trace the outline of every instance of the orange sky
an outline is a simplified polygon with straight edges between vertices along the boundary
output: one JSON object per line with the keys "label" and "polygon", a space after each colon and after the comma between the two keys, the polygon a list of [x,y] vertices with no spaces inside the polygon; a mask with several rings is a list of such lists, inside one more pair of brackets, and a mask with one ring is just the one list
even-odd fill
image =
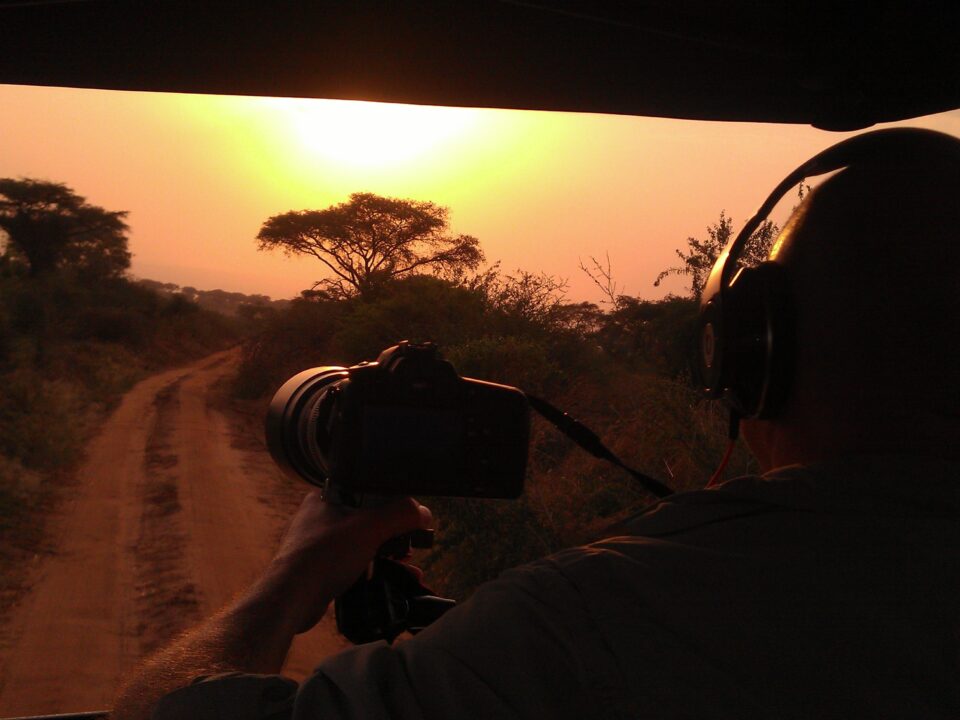
{"label": "orange sky", "polygon": [[[812,154],[847,136],[800,126],[700,122],[582,114],[396,106],[346,102],[179,95],[6,86],[0,85],[0,177],[26,176],[64,182],[93,203],[112,210],[129,210],[134,275],[203,288],[265,293],[277,298],[293,296],[323,275],[318,261],[258,252],[253,239],[265,218],[284,211],[328,207],[358,190],[431,201],[450,207],[452,231],[477,236],[490,262],[500,260],[503,268],[542,271],[570,280],[569,300],[600,299],[578,267],[580,259],[609,253],[616,281],[629,294],[655,299],[669,291],[683,293],[682,278],[652,287],[658,271],[675,263],[674,249],[715,221],[723,208],[739,226],[783,176]],[[960,136],[960,110],[900,124],[935,128]]]}

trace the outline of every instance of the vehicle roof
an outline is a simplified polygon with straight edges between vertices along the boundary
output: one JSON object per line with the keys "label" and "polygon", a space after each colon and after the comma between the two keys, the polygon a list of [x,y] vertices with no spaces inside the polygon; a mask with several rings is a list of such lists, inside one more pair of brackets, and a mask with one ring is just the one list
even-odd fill
{"label": "vehicle roof", "polygon": [[798,0],[453,0],[333,0],[258,2],[83,0],[0,0],[0,83],[175,92],[334,98],[442,105],[615,113],[692,119],[806,123],[829,129],[848,130],[960,107],[958,12],[954,2],[909,0],[813,2]]}

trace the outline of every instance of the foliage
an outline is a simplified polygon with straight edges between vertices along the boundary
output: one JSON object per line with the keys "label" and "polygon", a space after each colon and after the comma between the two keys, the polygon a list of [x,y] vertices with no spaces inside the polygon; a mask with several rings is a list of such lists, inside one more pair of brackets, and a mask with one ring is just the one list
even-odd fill
{"label": "foliage", "polygon": [[233,384],[235,394],[242,399],[260,398],[276,390],[283,381],[297,372],[310,367],[329,365],[349,365],[352,361],[335,351],[333,339],[341,323],[341,319],[349,310],[345,303],[315,298],[301,298],[292,301],[287,309],[269,317],[257,333],[247,338],[243,344],[241,364]]}
{"label": "foliage", "polygon": [[348,201],[322,210],[292,211],[271,217],[263,225],[257,237],[260,250],[279,249],[288,254],[312,256],[321,261],[335,277],[320,281],[315,285],[337,300],[357,295],[368,299],[389,282],[421,271],[456,272],[461,269],[474,270],[483,259],[478,240],[468,235],[448,235],[448,210],[433,203],[383,197],[369,193],[353,193]]}
{"label": "foliage", "polygon": [[[563,345],[578,345],[575,337],[562,326],[561,298],[555,293],[563,285],[551,277],[518,271],[515,275],[503,275],[493,268],[479,275],[457,281],[422,275],[412,275],[386,283],[376,297],[365,299],[357,297],[335,300],[323,294],[310,294],[292,302],[290,307],[267,320],[261,332],[249,339],[244,346],[244,354],[236,385],[237,392],[244,397],[256,397],[275,388],[293,372],[314,365],[348,365],[374,358],[385,348],[403,339],[435,342],[459,361],[469,360],[471,352],[486,353],[482,348],[527,346],[531,357],[549,357]],[[589,350],[567,351],[567,355],[589,354]],[[553,381],[561,382],[560,376],[554,374]],[[576,365],[589,364],[583,358]]]}
{"label": "foliage", "polygon": [[[440,498],[425,499],[437,519],[437,547],[421,561],[431,583],[457,598],[510,567],[574,545],[584,544],[608,535],[612,526],[647,506],[652,499],[623,472],[584,453],[546,422],[534,418],[527,481],[523,497],[513,502]],[[593,429],[628,464],[664,480],[678,491],[701,488],[724,450],[725,415],[699,397],[685,382],[608,366],[605,378],[585,378],[551,399]],[[751,457],[741,448],[732,459],[730,473],[739,474],[757,471]]]}
{"label": "foliage", "polygon": [[509,318],[518,323],[548,328],[553,325],[562,306],[567,283],[547,274],[519,270],[513,275],[502,275],[496,272],[483,276],[483,283],[479,287],[485,295],[490,306],[494,308],[505,318]]}
{"label": "foliage", "polygon": [[118,277],[129,267],[130,261],[126,233],[128,228],[124,220],[127,213],[111,211],[92,205],[64,184],[38,180],[3,178],[0,182],[0,229],[6,237],[5,261],[12,264],[25,263],[31,277],[36,277],[67,269],[80,275],[92,278]]}
{"label": "foliage", "polygon": [[36,370],[19,369],[3,376],[5,392],[0,410],[0,456],[15,458],[27,468],[34,470],[52,470],[78,460],[82,447],[82,436],[74,430],[77,423],[83,423],[85,410],[79,391],[68,382],[61,380],[46,381]]}
{"label": "foliage", "polygon": [[606,314],[594,335],[604,351],[628,367],[656,372],[668,377],[690,376],[693,369],[691,361],[695,353],[698,328],[698,305],[694,299],[670,295],[659,301],[649,301],[622,295],[617,297],[614,307]]}
{"label": "foliage", "polygon": [[[691,377],[694,369],[691,359],[696,355],[699,310],[696,299],[678,297],[671,294],[659,301],[648,301],[621,293],[614,279],[610,260],[607,254],[605,264],[590,256],[591,267],[580,261],[580,268],[606,297],[601,302],[610,308],[604,313],[594,305],[586,303],[565,308],[570,326],[592,336],[606,354],[633,369],[655,372],[671,378]],[[721,212],[721,225],[729,229],[729,223]]]}
{"label": "foliage", "polygon": [[[654,285],[658,287],[662,280],[671,275],[684,275],[690,278],[690,291],[693,298],[699,300],[709,277],[710,271],[726,245],[735,236],[732,219],[725,216],[725,211],[721,211],[718,222],[707,227],[707,239],[701,240],[691,237],[687,238],[687,251],[678,248],[675,252],[683,264],[663,270],[656,278]],[[749,267],[763,262],[767,257],[773,243],[780,231],[777,225],[768,220],[762,223],[748,240],[740,259],[740,264]]]}
{"label": "foliage", "polygon": [[47,551],[42,523],[37,522],[37,517],[50,506],[51,488],[43,483],[39,473],[26,469],[19,462],[0,456],[0,570],[0,615],[16,604],[22,592],[32,564],[38,553]]}
{"label": "foliage", "polygon": [[[374,301],[352,303],[349,314],[344,317],[335,337],[335,347],[343,356],[353,359],[374,359],[384,348],[396,343],[399,339],[430,340],[449,346],[463,342],[484,327],[486,307],[482,293],[429,276],[415,275],[390,283],[389,289]],[[404,337],[397,337],[399,331]]]}

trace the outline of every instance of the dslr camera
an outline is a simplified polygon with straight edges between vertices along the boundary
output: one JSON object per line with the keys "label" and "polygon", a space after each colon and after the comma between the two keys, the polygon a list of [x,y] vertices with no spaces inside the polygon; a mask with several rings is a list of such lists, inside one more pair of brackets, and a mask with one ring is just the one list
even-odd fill
{"label": "dslr camera", "polygon": [[[267,411],[266,440],[273,459],[288,472],[324,489],[327,501],[354,506],[376,503],[389,496],[401,495],[517,498],[523,491],[529,436],[529,404],[520,389],[459,376],[450,363],[441,359],[433,343],[415,344],[404,341],[382,352],[377,360],[348,367],[316,367],[295,375],[277,391]],[[431,547],[433,531],[419,531],[384,544],[364,575],[334,604],[339,632],[355,643],[395,639],[402,631],[417,633],[455,605],[455,601],[436,596],[397,562],[409,555],[411,547]]]}
{"label": "dslr camera", "polygon": [[451,364],[440,357],[433,343],[416,344],[404,341],[383,351],[376,360],[349,367],[316,367],[295,375],[277,391],[268,409],[265,437],[272,457],[283,469],[321,488],[331,501],[356,506],[367,496],[417,495],[492,498],[515,498],[522,494],[529,442],[529,406],[525,394],[517,388],[459,376]]}

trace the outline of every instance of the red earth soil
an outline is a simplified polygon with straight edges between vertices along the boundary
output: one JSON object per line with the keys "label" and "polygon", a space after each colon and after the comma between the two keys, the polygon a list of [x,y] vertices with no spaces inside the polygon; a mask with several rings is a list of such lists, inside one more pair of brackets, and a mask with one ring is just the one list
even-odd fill
{"label": "red earth soil", "polygon": [[[0,717],[27,714],[58,713],[108,709],[126,673],[140,658],[218,608],[249,583],[270,558],[300,491],[281,478],[255,433],[217,399],[216,384],[233,373],[238,355],[230,350],[178,369],[167,371],[140,382],[122,400],[91,443],[77,482],[49,522],[54,553],[40,560],[26,593],[7,621],[0,653]],[[302,679],[317,661],[345,646],[328,617],[319,626],[296,640],[283,672],[294,679]]]}

